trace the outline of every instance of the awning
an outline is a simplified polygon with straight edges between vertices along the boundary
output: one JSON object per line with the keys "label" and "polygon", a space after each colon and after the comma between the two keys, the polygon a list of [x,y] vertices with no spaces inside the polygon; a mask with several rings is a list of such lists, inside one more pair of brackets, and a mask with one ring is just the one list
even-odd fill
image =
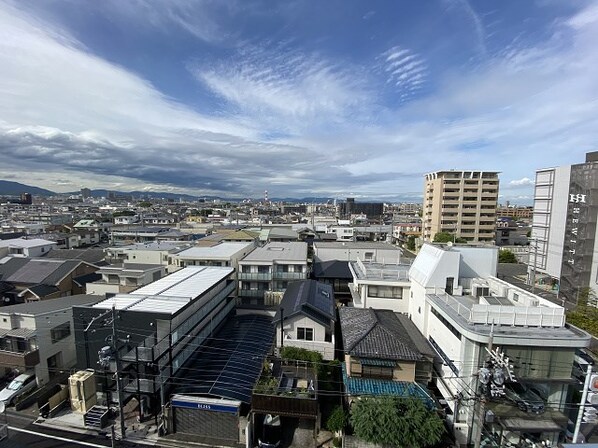
{"label": "awning", "polygon": [[564,430],[564,428],[553,420],[535,420],[519,418],[505,418],[500,420],[500,425],[507,430],[515,431],[536,432],[560,432]]}
{"label": "awning", "polygon": [[392,367],[396,366],[396,361],[392,360],[379,359],[367,358],[359,358],[359,360],[362,365],[375,366]]}

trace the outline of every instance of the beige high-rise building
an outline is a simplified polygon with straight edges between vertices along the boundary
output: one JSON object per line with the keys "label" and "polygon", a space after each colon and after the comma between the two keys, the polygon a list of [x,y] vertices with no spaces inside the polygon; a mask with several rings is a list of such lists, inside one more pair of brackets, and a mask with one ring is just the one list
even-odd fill
{"label": "beige high-rise building", "polygon": [[430,173],[425,175],[425,184],[423,210],[423,237],[425,241],[433,241],[435,234],[441,232],[447,232],[471,242],[491,242],[495,241],[496,215],[499,183],[498,172],[480,171],[464,171],[450,170]]}

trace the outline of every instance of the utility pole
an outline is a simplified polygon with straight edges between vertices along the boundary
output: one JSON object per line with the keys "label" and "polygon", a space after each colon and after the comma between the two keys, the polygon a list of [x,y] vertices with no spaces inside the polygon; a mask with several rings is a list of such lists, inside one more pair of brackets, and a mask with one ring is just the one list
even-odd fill
{"label": "utility pole", "polygon": [[572,443],[577,443],[577,439],[579,435],[581,425],[585,409],[586,402],[592,374],[592,365],[588,363],[586,374],[583,391],[575,427],[573,437]]}
{"label": "utility pole", "polygon": [[114,350],[116,366],[116,385],[119,404],[120,409],[119,413],[121,430],[121,440],[124,440],[126,437],[126,432],[124,412],[124,401],[122,391],[120,374],[121,370],[120,360],[118,344],[117,331],[117,314],[115,306],[113,304],[112,309],[112,341]]}

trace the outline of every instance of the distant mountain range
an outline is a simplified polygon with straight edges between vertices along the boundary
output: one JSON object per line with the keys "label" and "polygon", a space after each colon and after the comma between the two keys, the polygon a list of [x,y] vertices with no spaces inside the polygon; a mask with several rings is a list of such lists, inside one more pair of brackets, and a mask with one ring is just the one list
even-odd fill
{"label": "distant mountain range", "polygon": [[[204,199],[208,201],[218,200],[236,202],[241,201],[238,199],[233,199],[215,196],[197,196],[185,194],[166,192],[140,191],[132,191],[128,192],[100,189],[95,190],[91,190],[91,197],[107,197],[109,192],[121,196],[131,196],[136,199],[147,198],[147,199],[154,198],[173,199],[177,200],[182,198],[183,200],[194,201],[200,199]],[[0,196],[5,195],[19,195],[23,193],[29,193],[33,195],[44,196],[67,195],[79,195],[80,191],[69,192],[65,193],[58,193],[45,189],[11,181],[0,180]],[[271,202],[310,203],[325,203],[328,201],[332,202],[335,198],[321,197],[307,197],[305,198],[272,198]]]}
{"label": "distant mountain range", "polygon": [[23,193],[29,193],[33,195],[49,196],[57,194],[52,191],[37,187],[27,185],[16,182],[0,180],[0,196],[5,195],[19,195]]}

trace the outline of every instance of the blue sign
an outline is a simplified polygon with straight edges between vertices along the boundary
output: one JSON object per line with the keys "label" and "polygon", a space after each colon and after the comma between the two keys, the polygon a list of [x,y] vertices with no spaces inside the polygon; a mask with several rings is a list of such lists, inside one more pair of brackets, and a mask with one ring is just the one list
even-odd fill
{"label": "blue sign", "polygon": [[178,407],[194,409],[204,410],[237,414],[238,412],[238,407],[236,406],[225,405],[208,403],[193,402],[177,400],[172,400],[171,403],[173,407]]}

